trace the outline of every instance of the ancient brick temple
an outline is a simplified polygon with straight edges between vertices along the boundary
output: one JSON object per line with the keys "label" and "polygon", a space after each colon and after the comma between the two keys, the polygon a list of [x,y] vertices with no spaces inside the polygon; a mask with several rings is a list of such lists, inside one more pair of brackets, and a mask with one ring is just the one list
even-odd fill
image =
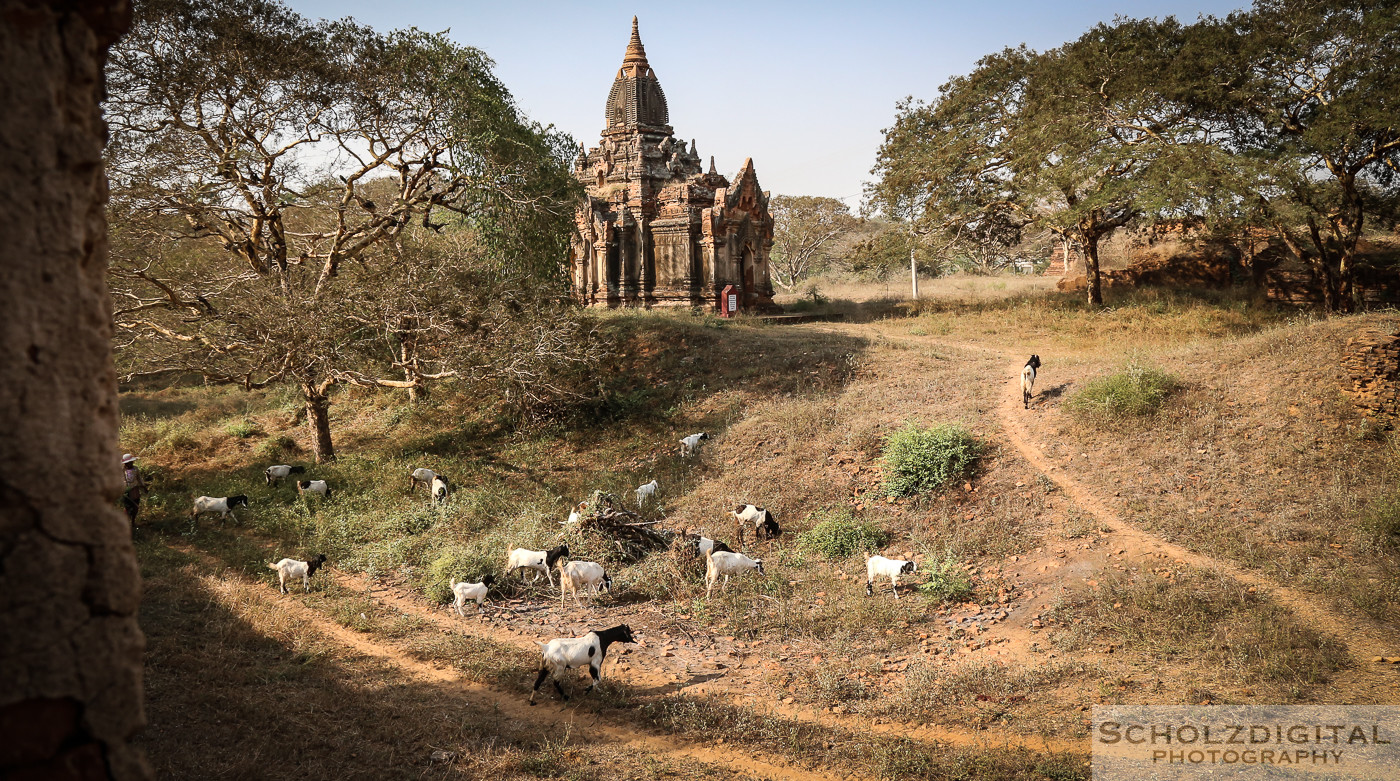
{"label": "ancient brick temple", "polygon": [[712,157],[705,173],[693,139],[689,146],[674,137],[665,96],[655,74],[649,66],[634,17],[630,42],[606,103],[606,123],[599,146],[579,153],[574,172],[586,184],[587,196],[576,217],[578,231],[570,251],[575,291],[586,303],[619,306],[684,305],[718,307],[720,293],[729,285],[737,287],[742,308],[753,311],[776,311],[768,266],[774,226],[768,208],[769,196],[760,187],[749,159],[732,181],[716,172]]}

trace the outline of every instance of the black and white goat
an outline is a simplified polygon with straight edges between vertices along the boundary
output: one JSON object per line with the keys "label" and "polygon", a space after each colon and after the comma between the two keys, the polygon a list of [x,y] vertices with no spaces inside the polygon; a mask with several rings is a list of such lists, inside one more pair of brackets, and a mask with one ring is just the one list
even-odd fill
{"label": "black and white goat", "polygon": [[238,520],[232,509],[239,506],[248,507],[249,503],[246,495],[236,495],[228,497],[219,497],[199,496],[194,501],[191,516],[192,520],[202,513],[219,513],[222,520],[232,517],[235,522]]}
{"label": "black and white goat", "polygon": [[445,502],[449,492],[449,484],[446,478],[442,474],[437,474],[432,478],[431,485],[431,494],[434,500],[441,504]]}
{"label": "black and white goat", "polygon": [[592,681],[585,693],[592,690],[601,679],[601,668],[610,646],[615,643],[636,643],[631,630],[626,624],[607,629],[595,630],[579,638],[559,638],[537,643],[541,648],[542,657],[538,674],[528,703],[533,706],[539,688],[547,678],[552,678],[556,690],[564,701],[570,699],[561,686],[559,679],[568,669],[588,666]]}
{"label": "black and white goat", "polygon": [[685,457],[695,455],[698,451],[701,441],[710,439],[707,433],[702,432],[687,436],[680,440],[680,456]]}
{"label": "black and white goat", "polygon": [[1020,380],[1024,406],[1027,410],[1033,394],[1033,387],[1041,362],[1038,356],[1033,354],[1022,369]]}
{"label": "black and white goat", "polygon": [[898,559],[892,559],[879,555],[872,555],[867,560],[867,573],[866,592],[867,596],[873,595],[873,581],[878,577],[889,577],[892,585],[892,590],[896,599],[900,599],[897,588],[898,578],[900,574],[911,574],[915,572],[915,563],[911,561]]}
{"label": "black and white goat", "polygon": [[754,531],[754,535],[757,540],[775,539],[782,534],[781,529],[774,515],[764,508],[749,504],[738,505],[729,513],[736,519],[736,534],[739,545],[743,546],[745,529],[750,528]]}
{"label": "black and white goat", "polygon": [[723,576],[724,580],[722,590],[726,589],[730,575],[736,575],[752,570],[756,570],[761,574],[765,574],[762,559],[752,559],[742,554],[724,551],[716,551],[712,549],[706,556],[707,568],[706,576],[707,590],[706,595],[708,599],[716,582]]}
{"label": "black and white goat", "polygon": [[576,605],[582,607],[578,594],[581,586],[589,595],[591,604],[593,598],[597,593],[611,592],[612,580],[602,565],[594,562],[582,561],[571,561],[561,567],[560,594],[561,603],[564,599],[566,591],[572,591],[575,597]]}
{"label": "black and white goat", "polygon": [[299,494],[318,494],[326,498],[331,498],[332,492],[326,480],[310,480],[308,481],[298,481],[297,484]]}
{"label": "black and white goat", "polygon": [[300,466],[282,465],[269,466],[265,471],[265,477],[267,485],[273,485],[292,474],[305,474],[305,467]]}
{"label": "black and white goat", "polygon": [[302,578],[305,589],[309,593],[309,578],[326,562],[326,556],[319,554],[306,561],[285,558],[277,562],[267,564],[268,568],[277,571],[279,576],[279,586],[283,594],[289,593],[285,582],[290,579]]}
{"label": "black and white goat", "polygon": [[481,578],[480,582],[472,583],[450,581],[450,587],[455,596],[454,606],[460,617],[465,617],[464,606],[467,601],[475,600],[479,614],[482,609],[482,604],[486,597],[491,586],[495,581],[494,575],[487,574]]}
{"label": "black and white goat", "polygon": [[554,586],[551,570],[559,559],[570,555],[568,544],[562,544],[554,548],[544,551],[536,551],[520,548],[508,549],[508,562],[506,570],[507,576],[518,570],[529,569],[535,570],[537,574],[531,582],[537,582],[539,572],[543,572],[546,576],[551,587]]}
{"label": "black and white goat", "polygon": [[709,538],[702,535],[696,541],[696,549],[700,556],[707,556],[711,551],[716,552],[734,552],[728,545],[721,541]]}

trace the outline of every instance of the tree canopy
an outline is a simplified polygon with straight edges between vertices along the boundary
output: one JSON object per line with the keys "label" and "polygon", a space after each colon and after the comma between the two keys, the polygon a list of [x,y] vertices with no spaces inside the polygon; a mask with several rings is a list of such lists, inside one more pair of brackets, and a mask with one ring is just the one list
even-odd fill
{"label": "tree canopy", "polygon": [[986,56],[970,74],[951,79],[932,102],[902,101],[879,152],[868,194],[871,205],[934,242],[976,241],[1009,244],[1027,227],[1048,229],[1086,248],[1089,302],[1102,303],[1097,254],[1100,239],[1135,220],[1153,221],[1191,216],[1267,224],[1327,281],[1329,309],[1349,307],[1352,264],[1366,214],[1394,210],[1397,163],[1397,83],[1400,78],[1400,21],[1394,0],[1260,0],[1248,11],[1184,26],[1173,19],[1121,19],[1097,25],[1076,40],[1042,54],[1020,47]]}
{"label": "tree canopy", "polygon": [[251,387],[290,381],[303,390],[320,459],[334,458],[326,410],[328,389],[340,382],[421,390],[430,379],[495,377],[539,387],[540,364],[585,357],[567,344],[580,327],[563,304],[566,282],[560,260],[565,256],[577,186],[569,170],[572,140],[524,119],[483,53],[414,29],[382,34],[349,20],[313,23],[269,0],[154,0],[137,5],[132,32],[112,50],[108,66],[114,310],[127,375],[175,369]]}

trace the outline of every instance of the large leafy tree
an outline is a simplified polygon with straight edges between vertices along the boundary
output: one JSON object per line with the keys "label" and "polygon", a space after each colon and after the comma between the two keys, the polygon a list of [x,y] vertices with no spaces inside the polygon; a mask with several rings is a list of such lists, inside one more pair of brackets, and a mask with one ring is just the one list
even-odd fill
{"label": "large leafy tree", "polygon": [[1258,0],[1250,11],[1198,24],[1200,76],[1190,85],[1193,109],[1229,131],[1224,147],[1238,156],[1232,179],[1220,181],[1237,197],[1238,209],[1245,216],[1268,224],[1298,258],[1309,263],[1320,281],[1329,311],[1350,311],[1357,305],[1354,284],[1358,245],[1368,222],[1394,218],[1400,193],[1400,4],[1395,0]]}
{"label": "large leafy tree", "polygon": [[[572,142],[522,118],[482,53],[415,30],[381,34],[350,21],[311,23],[271,0],[153,0],[138,5],[132,31],[111,53],[108,71],[115,311],[128,374],[176,369],[251,387],[290,381],[302,390],[319,461],[334,458],[328,415],[329,391],[337,382],[419,389],[430,379],[511,375],[523,383],[541,370],[522,370],[521,357],[568,360],[573,355],[563,335],[576,329],[560,303],[564,281],[557,258],[564,257],[576,185],[568,171]],[[489,350],[534,333],[534,349]]]}
{"label": "large leafy tree", "polygon": [[1125,20],[1096,26],[1078,40],[1041,55],[1019,47],[983,58],[971,74],[952,79],[933,103],[901,103],[894,128],[888,129],[874,172],[878,178],[870,192],[874,205],[953,245],[958,242],[1014,244],[1026,227],[1046,228],[1085,247],[1089,302],[1102,304],[1098,256],[1098,243],[1114,230],[1143,215],[1158,216],[1183,209],[1200,194],[1199,180],[1188,174],[1209,158],[1207,131],[1173,95],[1160,89],[1160,80],[1189,65],[1183,55],[1189,40],[1175,20]]}

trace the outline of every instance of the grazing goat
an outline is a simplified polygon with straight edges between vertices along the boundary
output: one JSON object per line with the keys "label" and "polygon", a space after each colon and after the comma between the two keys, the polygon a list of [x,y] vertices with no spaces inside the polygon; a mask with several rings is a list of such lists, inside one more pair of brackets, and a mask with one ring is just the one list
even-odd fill
{"label": "grazing goat", "polygon": [[332,493],[326,480],[311,480],[309,481],[298,481],[297,484],[299,493],[304,495],[310,493],[319,494],[328,499]]}
{"label": "grazing goat", "polygon": [[582,607],[578,596],[579,586],[586,587],[592,601],[593,596],[604,591],[611,593],[612,580],[600,563],[583,561],[572,561],[561,567],[560,594],[563,603],[566,590],[573,592],[577,606]]}
{"label": "grazing goat", "polygon": [[1033,387],[1041,362],[1038,356],[1033,354],[1023,368],[1020,379],[1023,398],[1023,405],[1027,410],[1029,407],[1029,402],[1033,394]]}
{"label": "grazing goat", "polygon": [[586,511],[588,505],[586,502],[582,502],[573,508],[571,508],[571,512],[566,522],[566,525],[575,525],[581,522],[582,518],[581,511]]}
{"label": "grazing goat", "polygon": [[268,568],[277,571],[279,575],[279,586],[283,594],[289,593],[285,584],[288,579],[302,578],[305,589],[309,593],[309,578],[326,562],[326,556],[319,554],[306,561],[285,558],[277,562],[267,564]]}
{"label": "grazing goat", "polygon": [[495,581],[494,575],[487,574],[483,576],[480,582],[472,583],[451,581],[450,586],[455,596],[454,606],[460,617],[466,617],[463,608],[467,600],[475,600],[479,614],[482,610],[482,604],[486,597],[490,587]]}
{"label": "grazing goat", "polygon": [[680,453],[682,457],[694,455],[698,452],[700,442],[709,439],[708,433],[701,432],[687,436],[680,440],[681,448]]}
{"label": "grazing goat", "polygon": [[433,479],[437,476],[435,470],[424,468],[415,468],[410,475],[411,484],[410,491],[416,490],[420,484],[426,489],[430,488]]}
{"label": "grazing goat", "polygon": [[555,687],[564,702],[569,699],[558,679],[567,669],[589,666],[592,682],[585,693],[592,690],[601,679],[601,668],[610,646],[614,643],[636,643],[631,630],[626,624],[604,630],[596,630],[578,638],[555,638],[546,643],[536,641],[541,648],[542,656],[538,675],[528,702],[531,706],[535,705],[535,697],[546,678],[552,678]]}
{"label": "grazing goat", "polygon": [[761,574],[765,574],[762,559],[752,559],[742,554],[723,551],[717,552],[712,549],[706,556],[707,567],[706,578],[708,599],[715,584],[722,575],[724,579],[722,590],[726,589],[730,574],[740,574],[749,570],[755,569]]}
{"label": "grazing goat", "polygon": [[637,506],[641,507],[646,499],[654,497],[655,493],[659,488],[659,483],[654,478],[653,480],[637,488],[635,492]]}
{"label": "grazing goat", "polygon": [[764,508],[749,504],[736,506],[729,514],[736,518],[736,536],[741,547],[744,541],[744,531],[746,527],[752,526],[756,540],[763,540],[776,538],[781,535],[781,530],[774,515]]}
{"label": "grazing goat", "polygon": [[272,485],[293,474],[301,474],[305,473],[305,468],[301,466],[279,465],[269,466],[265,471],[265,477],[267,485]]}
{"label": "grazing goat", "polygon": [[696,548],[699,554],[704,556],[711,552],[734,552],[731,548],[721,541],[715,540],[701,535],[696,542]]}
{"label": "grazing goat", "polygon": [[562,544],[554,548],[546,551],[536,551],[520,548],[508,549],[508,564],[506,570],[507,576],[518,570],[531,569],[537,572],[531,583],[537,582],[539,572],[546,574],[550,587],[554,586],[551,571],[558,559],[571,555],[567,544]]}
{"label": "grazing goat", "polygon": [[431,495],[439,504],[444,503],[447,497],[449,490],[449,486],[446,478],[439,474],[433,477],[431,484]]}
{"label": "grazing goat", "polygon": [[235,506],[249,507],[248,499],[244,494],[221,498],[205,496],[197,497],[194,501],[191,516],[192,520],[202,513],[220,513],[222,520],[231,517],[236,523],[238,519],[232,510]]}
{"label": "grazing goat", "polygon": [[873,581],[878,577],[888,576],[892,584],[892,590],[896,599],[900,599],[897,588],[897,579],[900,574],[912,574],[915,570],[915,562],[904,560],[887,558],[879,555],[873,555],[867,559],[867,572],[866,593],[867,597],[873,595]]}

